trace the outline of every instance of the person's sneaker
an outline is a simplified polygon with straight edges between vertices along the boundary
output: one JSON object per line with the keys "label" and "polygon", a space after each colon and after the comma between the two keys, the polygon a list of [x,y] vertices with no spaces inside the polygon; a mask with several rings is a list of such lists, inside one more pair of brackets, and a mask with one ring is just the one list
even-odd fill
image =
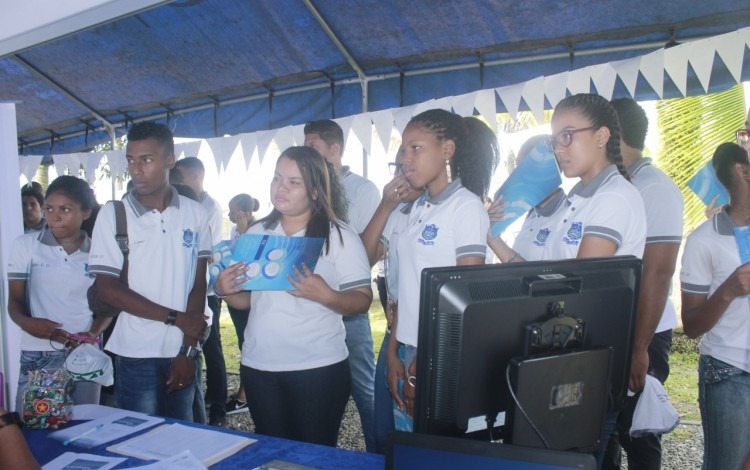
{"label": "person's sneaker", "polygon": [[246,401],[240,401],[235,396],[226,403],[226,414],[229,415],[240,413],[248,411],[248,406]]}

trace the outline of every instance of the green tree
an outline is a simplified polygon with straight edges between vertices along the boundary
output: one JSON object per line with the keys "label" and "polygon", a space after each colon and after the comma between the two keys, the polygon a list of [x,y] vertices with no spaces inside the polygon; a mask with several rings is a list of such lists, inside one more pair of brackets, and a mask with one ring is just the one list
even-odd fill
{"label": "green tree", "polygon": [[657,165],[672,178],[681,190],[685,201],[684,220],[684,228],[686,235],[705,220],[705,205],[687,186],[688,180],[711,159],[717,146],[724,142],[735,141],[734,132],[743,127],[746,111],[742,84],[739,84],[723,92],[693,97],[657,101],[657,120],[661,135],[661,152]]}

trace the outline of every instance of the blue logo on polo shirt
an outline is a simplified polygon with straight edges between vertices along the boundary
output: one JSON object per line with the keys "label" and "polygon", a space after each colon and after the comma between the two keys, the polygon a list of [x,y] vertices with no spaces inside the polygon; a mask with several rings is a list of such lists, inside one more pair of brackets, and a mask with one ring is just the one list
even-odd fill
{"label": "blue logo on polo shirt", "polygon": [[566,236],[563,237],[563,242],[569,245],[578,245],[582,237],[582,222],[573,222],[567,232]]}
{"label": "blue logo on polo shirt", "polygon": [[533,242],[536,246],[545,246],[546,242],[547,239],[550,233],[550,229],[544,228],[546,229],[542,229],[537,233],[536,238]]}
{"label": "blue logo on polo shirt", "polygon": [[437,236],[439,228],[434,224],[430,224],[425,226],[422,232],[422,238],[418,239],[418,242],[426,246],[430,246],[434,245],[434,240]]}
{"label": "blue logo on polo shirt", "polygon": [[197,234],[189,229],[183,229],[183,246],[187,248],[191,248],[196,245],[197,241]]}

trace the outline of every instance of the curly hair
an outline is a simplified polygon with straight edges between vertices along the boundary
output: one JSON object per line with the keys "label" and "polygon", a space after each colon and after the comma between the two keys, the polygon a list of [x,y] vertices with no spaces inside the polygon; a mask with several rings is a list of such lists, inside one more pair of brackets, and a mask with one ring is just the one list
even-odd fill
{"label": "curly hair", "polygon": [[499,148],[496,136],[488,126],[478,119],[471,117],[462,117],[457,114],[440,109],[433,109],[421,113],[410,120],[408,126],[418,125],[434,135],[439,141],[452,140],[455,144],[455,152],[451,161],[451,174],[461,178],[462,185],[484,200],[487,195],[489,189],[491,178],[499,162]]}
{"label": "curly hair", "polygon": [[127,134],[127,141],[139,141],[154,138],[160,143],[166,156],[174,154],[174,139],[171,130],[165,125],[150,121],[145,121],[136,124],[131,127]]}
{"label": "curly hair", "polygon": [[611,163],[615,164],[618,170],[626,179],[631,180],[624,165],[620,147],[621,129],[617,113],[614,107],[606,99],[599,95],[593,94],[577,94],[564,98],[555,108],[555,112],[566,110],[574,110],[582,114],[589,122],[592,127],[596,130],[606,126],[610,132],[610,137],[607,142],[606,147],[606,157]]}

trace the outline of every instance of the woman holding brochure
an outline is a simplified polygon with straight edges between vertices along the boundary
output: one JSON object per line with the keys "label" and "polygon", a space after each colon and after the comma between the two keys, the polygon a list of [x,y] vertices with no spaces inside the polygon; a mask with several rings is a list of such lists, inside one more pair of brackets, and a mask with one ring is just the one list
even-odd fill
{"label": "woman holding brochure", "polygon": [[336,446],[339,429],[350,391],[350,374],[342,315],[356,314],[366,310],[372,301],[370,267],[363,245],[355,231],[337,219],[333,212],[331,180],[325,160],[317,151],[308,147],[291,147],[283,152],[277,162],[271,188],[273,211],[248,229],[247,233],[300,237],[318,237],[326,240],[314,271],[304,264],[294,267],[294,276],[290,276],[294,291],[241,291],[248,269],[244,263],[237,263],[220,272],[214,288],[234,309],[250,308],[241,357],[241,380],[245,387],[250,412],[258,433],[331,446]]}

